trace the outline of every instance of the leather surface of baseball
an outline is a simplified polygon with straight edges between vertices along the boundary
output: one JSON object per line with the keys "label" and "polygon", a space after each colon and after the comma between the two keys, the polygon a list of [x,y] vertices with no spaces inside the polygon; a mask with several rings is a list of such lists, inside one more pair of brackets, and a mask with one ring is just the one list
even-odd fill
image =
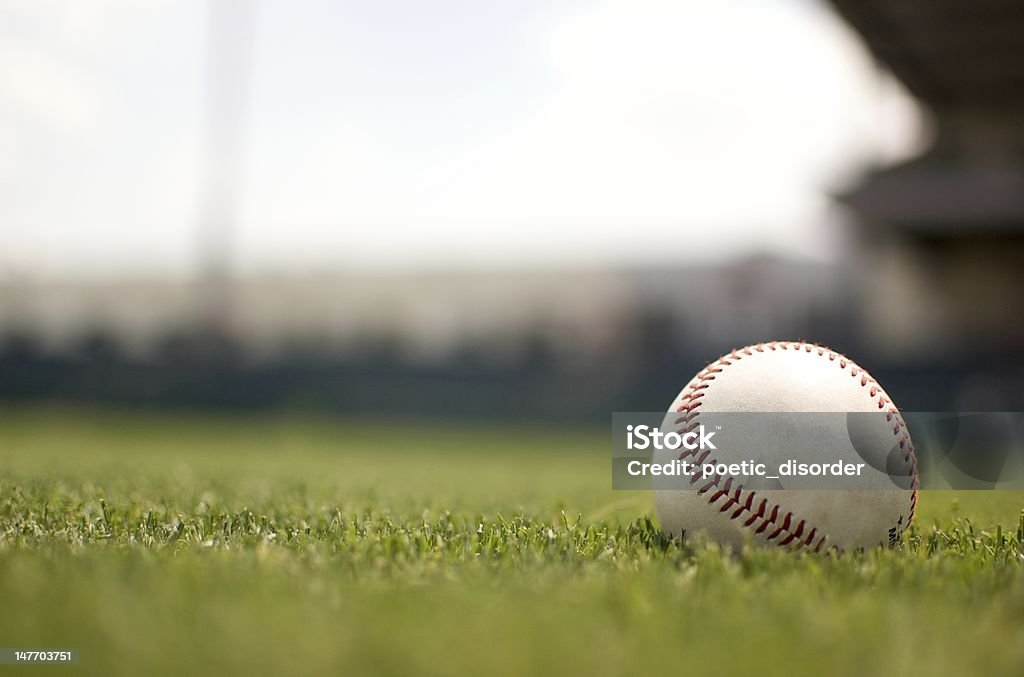
{"label": "leather surface of baseball", "polygon": [[[909,486],[881,488],[877,476],[850,479],[841,489],[802,490],[790,484],[780,489],[746,489],[727,476],[693,489],[664,489],[655,484],[654,503],[663,531],[674,538],[703,532],[720,544],[735,548],[745,543],[818,552],[831,548],[846,550],[895,545],[913,517],[917,495],[917,469],[913,446],[903,419],[884,390],[864,369],[842,355],[823,347],[799,342],[770,342],[736,350],[705,367],[679,393],[669,410],[692,428],[716,412],[792,412],[792,426],[804,425],[808,418],[797,415],[809,412],[860,412],[876,414],[863,419],[869,429],[861,432],[857,452],[878,468],[893,463],[904,463]],[[793,450],[802,459],[824,458],[850,444],[845,431],[825,429],[800,437],[803,448]],[[729,445],[710,453],[709,460],[731,461]],[[681,452],[674,449],[655,452],[654,462],[664,462]],[[743,441],[756,447],[758,439],[748,439]]]}

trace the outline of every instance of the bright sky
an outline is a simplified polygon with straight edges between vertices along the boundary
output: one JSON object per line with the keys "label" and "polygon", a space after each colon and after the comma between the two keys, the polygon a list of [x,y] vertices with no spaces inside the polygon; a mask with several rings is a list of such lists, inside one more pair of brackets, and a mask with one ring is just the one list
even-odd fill
{"label": "bright sky", "polygon": [[[573,1],[381,0],[358,2],[260,0],[256,13],[247,114],[244,125],[234,253],[241,268],[480,266],[532,263],[627,263],[720,259],[762,251],[822,258],[834,255],[839,242],[826,194],[852,180],[867,167],[904,157],[922,144],[920,113],[898,85],[877,71],[855,35],[827,9],[813,0],[641,0]],[[5,0],[0,7],[0,276],[10,272],[51,275],[193,269],[198,254],[209,0]]]}

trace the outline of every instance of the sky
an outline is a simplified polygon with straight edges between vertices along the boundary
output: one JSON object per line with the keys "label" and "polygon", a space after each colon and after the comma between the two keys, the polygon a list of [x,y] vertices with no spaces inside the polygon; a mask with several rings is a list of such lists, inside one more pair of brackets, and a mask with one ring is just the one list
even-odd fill
{"label": "sky", "polygon": [[[829,196],[874,166],[892,163],[918,152],[927,141],[927,120],[898,83],[878,69],[857,38],[826,6],[811,0],[522,0],[515,2],[380,0],[372,2],[220,0],[229,28],[211,21],[213,0],[1,0],[0,5],[0,277],[195,272],[213,225],[226,227],[230,264],[235,270],[382,269],[556,265],[643,265],[727,259],[761,253],[827,260],[840,255],[845,240]],[[238,167],[225,184],[214,181],[223,167]],[[208,196],[219,197],[222,210],[210,212]]]}

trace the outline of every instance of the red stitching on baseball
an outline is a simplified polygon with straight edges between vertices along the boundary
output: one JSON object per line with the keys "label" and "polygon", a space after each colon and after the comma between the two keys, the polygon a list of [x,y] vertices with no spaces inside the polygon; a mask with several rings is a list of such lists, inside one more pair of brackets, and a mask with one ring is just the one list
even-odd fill
{"label": "red stitching on baseball", "polygon": [[[830,362],[835,362],[838,355],[829,348],[804,342],[780,342],[774,341],[732,350],[729,354],[708,365],[691,380],[680,399],[686,405],[679,405],[676,412],[688,414],[677,420],[675,424],[686,423],[688,427],[678,432],[689,432],[697,428],[696,419],[706,393],[697,391],[708,389],[711,380],[733,362],[758,352],[794,349],[827,357]],[[746,513],[752,513],[742,524],[745,529],[753,526],[759,520],[763,521],[754,532],[757,536],[776,524],[780,507],[773,503],[769,518],[763,518],[769,501],[762,499],[757,510],[752,510],[757,492],[737,487],[734,494],[719,511],[723,513],[735,504],[740,507],[728,518],[734,521]],[[919,482],[916,453],[905,424],[896,406],[887,409],[887,421],[897,420],[892,433],[898,437],[899,448],[905,451],[904,460],[912,474],[912,492],[907,526],[914,517],[918,496]],[[785,533],[785,538],[778,542],[778,546],[789,546],[795,539],[797,548],[810,547],[818,531],[817,527],[811,527],[806,539],[799,540],[807,524],[802,518],[793,531],[788,531],[794,514],[788,511],[784,516],[781,525],[765,539],[770,541]],[[871,378],[867,371],[844,357],[839,359],[840,370],[850,367],[851,377],[861,374],[860,385],[868,389],[869,396],[877,399],[879,409],[883,411],[890,402],[879,384]],[[728,495],[733,478],[729,476],[723,489],[718,486],[723,476],[717,475],[697,492],[700,496],[715,488],[719,489],[707,501],[713,505],[723,496]],[[823,534],[813,548],[813,552],[819,552],[827,540],[827,535]],[[707,449],[696,464],[702,464],[710,453]],[[680,459],[697,453],[691,450],[680,453]],[[746,491],[746,501],[742,500],[742,491]],[[697,481],[696,475],[690,484]]]}

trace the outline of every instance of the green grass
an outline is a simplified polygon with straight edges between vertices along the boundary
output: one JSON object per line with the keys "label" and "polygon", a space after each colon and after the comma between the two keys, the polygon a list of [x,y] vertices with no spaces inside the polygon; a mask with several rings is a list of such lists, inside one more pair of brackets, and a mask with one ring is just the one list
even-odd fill
{"label": "green grass", "polygon": [[[923,492],[918,520],[899,549],[840,556],[812,556],[761,549],[728,556],[711,545],[666,543],[656,530],[647,493],[611,492],[607,430],[445,425],[389,421],[350,423],[282,416],[257,418],[20,408],[0,414],[0,646],[79,647],[81,665],[47,670],[110,675],[175,674],[677,674],[1021,674],[1024,670],[1024,496],[1009,492]],[[40,668],[0,666],[0,672],[38,672]]]}

